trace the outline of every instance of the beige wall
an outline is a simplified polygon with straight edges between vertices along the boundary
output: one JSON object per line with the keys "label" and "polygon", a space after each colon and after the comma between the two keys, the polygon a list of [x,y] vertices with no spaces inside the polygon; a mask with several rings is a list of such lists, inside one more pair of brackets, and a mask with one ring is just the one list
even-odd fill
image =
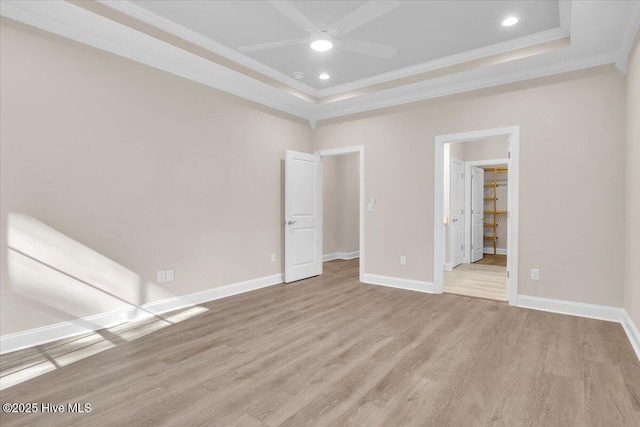
{"label": "beige wall", "polygon": [[508,154],[508,137],[496,137],[479,141],[456,143],[451,143],[450,155],[463,161],[483,160],[502,159],[507,158]]}
{"label": "beige wall", "polygon": [[[13,24],[1,25],[1,220],[2,224],[1,335],[76,318],[283,272],[283,158],[285,149],[311,152],[311,129],[307,123],[253,105],[205,86],[105,53]],[[174,268],[176,281],[159,286],[154,284],[157,270]],[[275,264],[269,260],[273,251],[279,258]]]}
{"label": "beige wall", "polygon": [[344,155],[323,157],[323,228],[323,254],[330,254],[338,252],[351,253],[359,250],[359,153],[353,153]]}
{"label": "beige wall", "polygon": [[339,229],[338,231],[340,212],[340,204],[341,198],[339,197],[340,189],[339,164],[338,157],[329,156],[322,159],[323,185],[323,253],[326,254],[337,252],[340,245],[339,238]]}
{"label": "beige wall", "polygon": [[635,52],[630,62],[627,78],[627,119],[626,164],[626,199],[625,212],[626,216],[625,279],[625,307],[636,326],[640,328],[640,225],[639,221],[640,217],[640,47],[636,44]]}
{"label": "beige wall", "polygon": [[[313,135],[308,124],[192,82],[16,24],[2,24],[1,28],[0,115],[2,258],[0,312],[0,334],[9,333],[282,272],[283,154],[285,149],[314,150],[356,145],[366,145],[365,199],[376,198],[377,212],[366,213],[367,273],[432,281],[433,141],[435,135],[514,125],[521,126],[520,249],[520,294],[615,306],[622,306],[624,278],[625,305],[636,323],[640,323],[638,256],[638,224],[639,205],[638,53],[630,66],[628,92],[624,76],[609,66],[319,123]],[[156,270],[174,268],[177,280],[163,285],[154,285]],[[529,268],[541,268],[541,281],[529,281]],[[625,182],[625,96],[628,106]],[[399,266],[399,255],[407,255],[407,266]],[[269,262],[272,251],[279,255],[276,263]]]}
{"label": "beige wall", "polygon": [[[594,69],[442,99],[432,100],[320,123],[313,133],[314,150],[365,144],[365,200],[376,197],[377,211],[365,215],[366,273],[427,281],[433,281],[433,174],[434,136],[439,135],[507,126],[519,125],[521,130],[519,286],[519,294],[622,307],[624,211],[624,166],[625,76],[609,66]],[[541,280],[536,282],[529,279],[530,268],[540,268]],[[407,255],[407,266],[399,264],[399,255]]]}

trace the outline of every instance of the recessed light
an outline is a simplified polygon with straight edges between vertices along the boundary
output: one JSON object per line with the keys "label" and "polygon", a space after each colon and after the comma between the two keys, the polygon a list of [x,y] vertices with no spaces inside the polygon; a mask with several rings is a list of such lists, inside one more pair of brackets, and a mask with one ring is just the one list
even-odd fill
{"label": "recessed light", "polygon": [[330,77],[330,75],[326,73],[323,73],[319,75],[319,79],[324,80],[328,80]]}
{"label": "recessed light", "polygon": [[519,18],[515,16],[510,16],[506,18],[502,23],[503,26],[508,27],[512,26],[518,23],[519,22]]}
{"label": "recessed light", "polygon": [[324,38],[318,38],[320,39],[313,40],[310,45],[313,50],[320,52],[324,52],[329,50],[333,47],[333,43],[328,39]]}

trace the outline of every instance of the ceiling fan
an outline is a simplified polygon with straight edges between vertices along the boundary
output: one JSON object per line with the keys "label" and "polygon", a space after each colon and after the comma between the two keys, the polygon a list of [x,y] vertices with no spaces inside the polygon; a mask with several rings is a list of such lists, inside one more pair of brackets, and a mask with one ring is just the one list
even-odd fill
{"label": "ceiling fan", "polygon": [[268,2],[281,13],[299,27],[309,33],[309,37],[271,42],[237,48],[243,52],[249,52],[265,50],[300,44],[309,43],[313,49],[322,52],[330,49],[334,46],[343,50],[381,58],[388,58],[396,54],[397,48],[379,44],[362,41],[344,36],[356,29],[397,8],[400,4],[398,0],[388,1],[369,1],[360,7],[356,9],[325,29],[318,27],[304,15],[289,1],[278,0]]}

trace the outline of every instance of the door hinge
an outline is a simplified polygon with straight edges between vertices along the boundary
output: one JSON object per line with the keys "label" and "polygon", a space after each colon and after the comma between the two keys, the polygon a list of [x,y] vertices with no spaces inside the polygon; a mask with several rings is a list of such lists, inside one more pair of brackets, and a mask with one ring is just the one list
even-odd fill
{"label": "door hinge", "polygon": [[510,272],[508,270],[507,272],[507,278],[511,277],[510,276]]}
{"label": "door hinge", "polygon": [[508,157],[510,160],[511,156],[511,151],[508,151]]}
{"label": "door hinge", "polygon": [[472,243],[470,246],[471,250],[473,250],[474,246]]}
{"label": "door hinge", "polygon": [[462,244],[461,246],[461,250],[464,250],[464,246]]}
{"label": "door hinge", "polygon": [[461,214],[464,214],[464,209],[462,209],[461,212]]}

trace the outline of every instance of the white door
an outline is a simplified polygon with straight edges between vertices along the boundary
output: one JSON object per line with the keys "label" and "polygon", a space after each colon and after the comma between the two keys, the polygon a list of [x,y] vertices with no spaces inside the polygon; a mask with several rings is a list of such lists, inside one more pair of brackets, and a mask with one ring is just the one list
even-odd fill
{"label": "white door", "polygon": [[450,194],[451,198],[451,206],[450,210],[451,222],[450,243],[451,241],[451,258],[452,268],[463,262],[464,254],[463,244],[464,240],[463,215],[464,195],[463,162],[455,158],[451,158],[451,190]]}
{"label": "white door", "polygon": [[483,238],[484,232],[484,170],[479,167],[471,167],[472,176],[471,193],[471,208],[471,225],[472,233],[471,262],[480,261],[483,257],[483,250],[484,242]]}
{"label": "white door", "polygon": [[322,240],[323,233],[322,186],[322,165],[320,156],[287,150],[286,154],[285,175],[285,279],[286,283],[322,274],[322,255],[323,251]]}

